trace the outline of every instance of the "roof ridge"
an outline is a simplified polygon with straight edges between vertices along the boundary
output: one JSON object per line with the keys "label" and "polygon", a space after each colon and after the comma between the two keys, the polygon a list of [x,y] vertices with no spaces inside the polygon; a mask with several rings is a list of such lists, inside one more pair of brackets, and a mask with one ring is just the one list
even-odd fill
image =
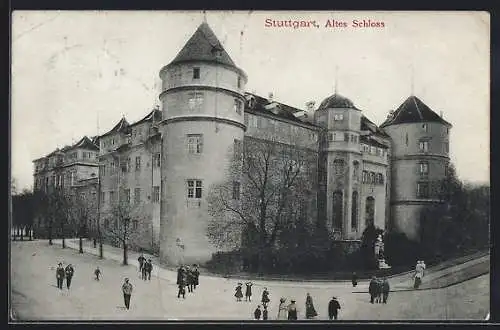
{"label": "roof ridge", "polygon": [[412,96],[413,101],[418,112],[421,120],[423,121],[424,119],[422,113],[419,108],[418,103],[416,101],[417,97],[416,96]]}

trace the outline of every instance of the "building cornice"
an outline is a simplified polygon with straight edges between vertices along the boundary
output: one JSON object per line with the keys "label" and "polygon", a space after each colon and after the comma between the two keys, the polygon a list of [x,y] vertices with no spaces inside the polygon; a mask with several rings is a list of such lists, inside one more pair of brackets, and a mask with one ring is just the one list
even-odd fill
{"label": "building cornice", "polygon": [[237,121],[229,119],[217,117],[207,116],[178,116],[180,117],[176,117],[165,119],[159,124],[169,124],[178,122],[189,121],[210,121],[231,125],[240,128],[246,131],[246,126],[243,124]]}
{"label": "building cornice", "polygon": [[451,157],[438,154],[425,153],[421,153],[419,154],[415,154],[400,156],[391,156],[391,161],[406,160],[412,160],[431,159],[433,158],[438,159],[444,159],[449,161]]}
{"label": "building cornice", "polygon": [[231,96],[240,98],[242,102],[245,102],[246,100],[243,94],[236,92],[236,91],[224,88],[205,85],[183,85],[180,86],[169,88],[161,92],[159,96],[160,101],[165,95],[172,93],[183,91],[200,91],[204,90],[205,91],[221,92],[232,95]]}
{"label": "building cornice", "polygon": [[440,200],[434,199],[413,199],[409,200],[401,200],[391,201],[391,205],[421,205],[440,204],[444,204],[444,202]]}

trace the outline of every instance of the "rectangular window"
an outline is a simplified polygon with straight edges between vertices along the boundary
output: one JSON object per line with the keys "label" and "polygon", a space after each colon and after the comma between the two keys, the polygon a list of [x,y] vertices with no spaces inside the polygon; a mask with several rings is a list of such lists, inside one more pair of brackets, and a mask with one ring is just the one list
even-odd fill
{"label": "rectangular window", "polygon": [[424,123],[423,125],[422,123],[422,129],[424,132],[428,132],[428,124]]}
{"label": "rectangular window", "polygon": [[334,114],[334,121],[342,121],[344,119],[343,114]]}
{"label": "rectangular window", "polygon": [[161,154],[159,153],[155,153],[154,156],[154,167],[160,168],[161,166]]}
{"label": "rectangular window", "polygon": [[116,195],[114,191],[110,191],[110,202],[112,203],[116,202]]}
{"label": "rectangular window", "polygon": [[237,88],[240,89],[241,89],[241,84],[242,86],[241,81],[241,76],[238,76],[237,79]]}
{"label": "rectangular window", "polygon": [[417,184],[417,197],[420,198],[428,198],[429,196],[429,184],[426,182],[422,182]]}
{"label": "rectangular window", "polygon": [[367,183],[368,181],[368,173],[367,171],[363,171],[363,172],[362,176],[363,174],[362,181],[363,183]]}
{"label": "rectangular window", "polygon": [[429,170],[428,163],[429,162],[423,162],[419,164],[419,169],[420,175],[428,175]]}
{"label": "rectangular window", "polygon": [[203,149],[203,135],[201,134],[188,134],[187,137],[187,141],[188,153],[193,154],[201,154]]}
{"label": "rectangular window", "polygon": [[419,148],[421,152],[428,152],[429,148],[429,142],[427,141],[420,141],[419,144]]}
{"label": "rectangular window", "polygon": [[160,187],[158,186],[153,186],[153,201],[154,203],[158,203],[160,199]]}
{"label": "rectangular window", "polygon": [[192,110],[196,108],[200,108],[203,103],[204,97],[203,93],[201,92],[192,92],[190,93],[189,94],[189,99],[188,104],[189,102],[189,108]]}
{"label": "rectangular window", "polygon": [[141,157],[139,156],[138,155],[135,159],[135,166],[136,164],[135,168],[137,172],[138,171],[141,169]]}
{"label": "rectangular window", "polygon": [[123,192],[124,196],[123,199],[125,203],[129,204],[130,202],[130,189],[124,189]]}
{"label": "rectangular window", "polygon": [[100,199],[103,204],[105,201],[105,192],[101,192],[101,194]]}
{"label": "rectangular window", "polygon": [[104,176],[106,175],[106,165],[102,165],[101,168],[101,175]]}
{"label": "rectangular window", "polygon": [[349,134],[348,133],[344,133],[344,140],[348,142],[349,140]]}
{"label": "rectangular window", "polygon": [[138,228],[138,220],[133,220],[132,224],[133,230],[137,230]]}
{"label": "rectangular window", "polygon": [[234,108],[236,113],[241,115],[242,111],[242,108],[243,104],[241,100],[237,99],[235,99],[234,102]]}
{"label": "rectangular window", "polygon": [[194,67],[193,70],[193,79],[200,79],[200,68],[198,67]]}
{"label": "rectangular window", "polygon": [[445,143],[445,152],[448,153],[449,153],[449,143],[447,140]]}
{"label": "rectangular window", "polygon": [[239,200],[240,198],[240,182],[234,181],[233,184],[233,191],[232,195],[233,200]]}
{"label": "rectangular window", "polygon": [[198,199],[202,197],[202,181],[200,180],[187,180],[187,194],[188,198],[192,199],[194,198]]}
{"label": "rectangular window", "polygon": [[141,190],[140,188],[135,188],[134,191],[134,201],[136,205],[140,203],[141,197],[140,198]]}

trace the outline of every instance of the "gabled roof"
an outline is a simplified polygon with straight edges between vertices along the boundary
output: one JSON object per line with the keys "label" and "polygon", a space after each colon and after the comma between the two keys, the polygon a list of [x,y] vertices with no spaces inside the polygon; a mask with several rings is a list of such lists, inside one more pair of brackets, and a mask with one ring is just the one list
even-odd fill
{"label": "gabled roof", "polygon": [[381,124],[381,127],[406,123],[434,122],[440,123],[446,125],[453,126],[446,121],[432,110],[424,103],[417,97],[412,95],[405,100],[393,114],[392,117],[388,118],[385,122]]}
{"label": "gabled roof", "polygon": [[154,109],[145,116],[145,117],[138,121],[130,125],[130,127],[146,122],[153,122],[153,121],[157,123],[161,121],[162,119],[162,111],[161,111],[158,109]]}
{"label": "gabled roof", "polygon": [[99,137],[103,137],[109,135],[113,133],[120,132],[125,132],[125,134],[128,130],[129,124],[124,117],[111,129],[111,130],[104,134]]}
{"label": "gabled roof", "polygon": [[91,139],[90,139],[86,136],[84,136],[84,137],[70,148],[71,149],[79,149],[94,150],[98,151],[99,149],[99,147],[93,143]]}
{"label": "gabled roof", "polygon": [[363,131],[369,131],[373,134],[389,138],[389,135],[388,135],[380,128],[366,117],[367,116],[362,115],[361,118],[361,125],[360,130]]}
{"label": "gabled roof", "polygon": [[217,63],[232,67],[241,71],[235,64],[223,47],[219,40],[206,22],[203,22],[197,29],[174,59],[174,60],[167,65],[168,66],[179,63],[195,61],[205,61]]}

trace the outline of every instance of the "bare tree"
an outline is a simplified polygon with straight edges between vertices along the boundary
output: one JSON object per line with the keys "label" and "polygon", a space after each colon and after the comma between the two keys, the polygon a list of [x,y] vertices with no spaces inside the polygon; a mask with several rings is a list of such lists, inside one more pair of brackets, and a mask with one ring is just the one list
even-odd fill
{"label": "bare tree", "polygon": [[242,235],[247,234],[246,243],[256,249],[259,260],[259,268],[261,268],[265,251],[274,248],[278,240],[280,232],[290,223],[310,212],[313,208],[309,207],[309,201],[316,201],[315,188],[317,180],[317,154],[306,148],[300,148],[278,143],[246,137],[241,153],[235,150],[234,159],[228,171],[228,180],[211,187],[208,196],[209,212],[212,218],[208,226],[207,234],[211,242],[219,248],[234,248],[241,245]]}
{"label": "bare tree", "polygon": [[149,243],[149,228],[150,216],[143,203],[131,203],[128,198],[119,198],[118,202],[112,203],[110,210],[104,218],[105,223],[102,229],[103,235],[113,242],[117,242],[123,249],[123,264],[128,265],[128,249],[133,246],[142,244],[144,241]]}
{"label": "bare tree", "polygon": [[96,206],[97,198],[93,198],[82,193],[73,195],[72,205],[71,224],[78,236],[79,240],[79,253],[83,253],[83,238],[88,236],[88,232],[91,224],[97,215],[97,211]]}

